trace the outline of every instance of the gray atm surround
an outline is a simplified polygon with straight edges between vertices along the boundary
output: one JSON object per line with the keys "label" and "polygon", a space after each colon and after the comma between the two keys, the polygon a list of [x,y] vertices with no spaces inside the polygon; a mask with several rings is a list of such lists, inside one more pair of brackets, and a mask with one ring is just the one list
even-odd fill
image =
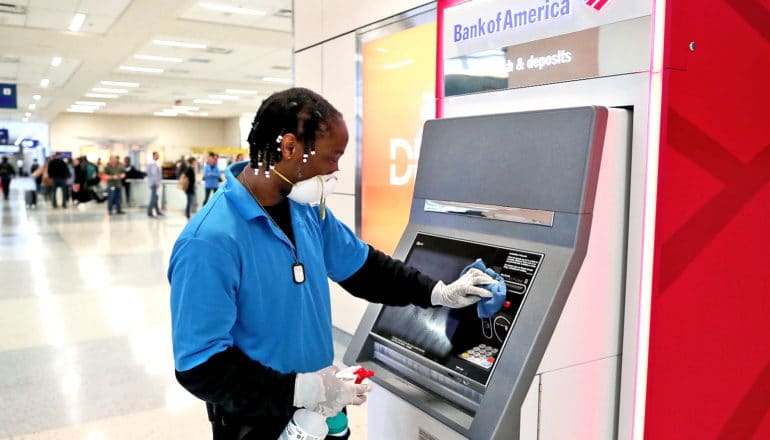
{"label": "gray atm surround", "polygon": [[[375,382],[463,435],[472,439],[517,438],[520,430],[520,410],[586,253],[607,120],[607,109],[601,106],[434,120],[425,124],[420,158],[409,223],[394,253],[394,257],[405,260],[418,233],[543,254],[543,259],[519,313],[502,347],[486,385],[470,382],[432,361],[374,334],[371,330],[384,308],[380,305],[369,306],[345,354],[345,364],[361,364],[376,371]],[[424,210],[426,201],[451,201],[553,212],[553,226],[512,222]],[[395,353],[392,363],[374,360],[375,341]],[[447,380],[478,392],[480,399],[474,402],[452,387],[442,386]]]}

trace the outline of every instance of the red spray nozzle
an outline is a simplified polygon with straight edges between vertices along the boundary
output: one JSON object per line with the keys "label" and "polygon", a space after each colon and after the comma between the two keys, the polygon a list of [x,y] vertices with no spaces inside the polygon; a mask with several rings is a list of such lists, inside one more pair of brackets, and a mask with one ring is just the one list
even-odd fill
{"label": "red spray nozzle", "polygon": [[361,367],[356,370],[352,373],[356,376],[355,383],[359,385],[362,381],[375,375],[374,371],[370,370],[367,370],[362,367]]}

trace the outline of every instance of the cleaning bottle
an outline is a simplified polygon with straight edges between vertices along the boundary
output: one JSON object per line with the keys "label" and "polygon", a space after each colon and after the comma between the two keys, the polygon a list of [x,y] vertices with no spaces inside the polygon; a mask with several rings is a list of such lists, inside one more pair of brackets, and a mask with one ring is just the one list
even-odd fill
{"label": "cleaning bottle", "polygon": [[294,414],[292,418],[280,436],[278,440],[324,440],[328,433],[328,427],[326,421],[326,417],[320,414],[304,408],[299,408]]}
{"label": "cleaning bottle", "polygon": [[328,437],[343,439],[348,439],[350,432],[348,428],[348,420],[347,415],[343,412],[339,412],[336,416],[328,418],[326,421],[328,428]]}

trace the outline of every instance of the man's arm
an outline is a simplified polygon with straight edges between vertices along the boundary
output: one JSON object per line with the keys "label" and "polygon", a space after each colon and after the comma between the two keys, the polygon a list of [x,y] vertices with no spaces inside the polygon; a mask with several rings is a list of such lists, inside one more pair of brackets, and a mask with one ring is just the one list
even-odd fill
{"label": "man's arm", "polygon": [[369,252],[366,260],[361,268],[348,278],[339,283],[342,287],[353,295],[371,302],[400,306],[411,304],[426,307],[431,306],[431,293],[437,281],[400,261],[392,258],[369,245]]}
{"label": "man's arm", "polygon": [[176,371],[176,377],[179,383],[192,394],[204,401],[217,404],[230,414],[242,416],[290,416],[293,411],[294,386],[296,374],[282,374],[250,359],[237,348],[232,347],[214,355],[205,362],[187,371]]}

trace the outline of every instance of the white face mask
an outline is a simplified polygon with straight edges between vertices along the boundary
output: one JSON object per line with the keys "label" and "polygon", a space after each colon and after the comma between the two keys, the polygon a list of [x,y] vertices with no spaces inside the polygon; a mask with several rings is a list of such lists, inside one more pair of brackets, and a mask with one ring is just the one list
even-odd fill
{"label": "white face mask", "polygon": [[294,183],[275,170],[272,170],[280,177],[292,185],[292,188],[287,197],[292,200],[298,203],[316,205],[321,205],[321,220],[325,219],[325,204],[326,198],[334,192],[338,178],[339,172],[335,172],[328,175],[320,175]]}

